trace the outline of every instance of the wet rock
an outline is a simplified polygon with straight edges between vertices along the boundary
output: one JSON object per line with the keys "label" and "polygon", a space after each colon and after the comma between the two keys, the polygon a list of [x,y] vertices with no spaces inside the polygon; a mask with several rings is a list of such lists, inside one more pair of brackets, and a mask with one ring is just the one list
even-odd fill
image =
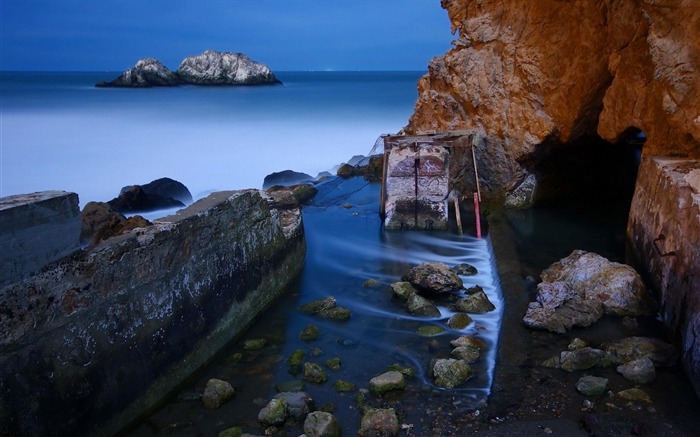
{"label": "wet rock", "polygon": [[453,340],[449,343],[454,347],[474,347],[482,350],[486,349],[486,343],[482,340],[478,338],[471,336],[461,336]]}
{"label": "wet rock", "polygon": [[320,384],[325,383],[328,379],[327,374],[319,364],[311,362],[304,362],[304,371],[303,378],[308,381],[313,383]]}
{"label": "wet rock", "polygon": [[305,342],[310,342],[318,339],[319,334],[319,330],[317,326],[313,324],[308,324],[302,331],[300,335],[300,339]]}
{"label": "wet rock", "polygon": [[184,81],[191,84],[208,85],[245,85],[276,84],[280,83],[268,67],[251,59],[242,53],[220,52],[208,50],[201,54],[185,58],[177,69],[177,75]]}
{"label": "wet rock", "polygon": [[472,363],[478,360],[480,356],[480,349],[475,347],[469,346],[461,346],[454,348],[451,352],[451,356],[459,360],[463,360],[468,363]]}
{"label": "wet rock", "polygon": [[261,409],[258,415],[258,420],[266,425],[279,425],[284,423],[288,414],[288,404],[285,398],[276,398],[269,401],[267,405]]}
{"label": "wet rock", "polygon": [[394,409],[393,408],[383,409],[374,409],[370,408],[365,411],[362,417],[358,436],[393,436],[398,435],[400,429],[398,418]]}
{"label": "wet rock", "polygon": [[467,326],[473,322],[471,317],[464,313],[456,313],[449,318],[446,323],[449,328],[454,329],[463,329]]}
{"label": "wet rock", "polygon": [[541,273],[541,277],[544,282],[566,282],[586,300],[594,300],[601,303],[606,314],[625,316],[635,316],[652,314],[655,308],[655,304],[651,296],[647,291],[638,273],[631,267],[623,264],[612,262],[601,256],[594,253],[581,250],[575,250],[569,256],[554,263]]}
{"label": "wet rock", "polygon": [[465,382],[472,372],[471,368],[467,362],[463,360],[451,359],[439,359],[434,361],[433,368],[433,375],[435,378],[435,384],[444,388],[453,388]]}
{"label": "wet rock", "polygon": [[530,303],[523,319],[524,324],[532,328],[545,330],[558,333],[564,333],[569,329],[575,326],[586,327],[600,319],[603,314],[602,304],[596,300],[587,300],[582,292],[577,291],[565,282],[544,282],[537,285],[537,301]]}
{"label": "wet rock", "polygon": [[420,335],[425,336],[433,336],[441,334],[444,332],[444,329],[438,326],[429,325],[427,326],[422,326],[417,329],[417,333]]}
{"label": "wet rock", "polygon": [[569,344],[567,348],[571,351],[583,348],[588,346],[587,342],[579,338],[574,338]]}
{"label": "wet rock", "polygon": [[300,184],[292,187],[292,192],[294,196],[299,204],[304,204],[313,198],[317,194],[318,190],[317,188],[311,185],[304,184]]}
{"label": "wet rock", "polygon": [[336,370],[340,369],[341,365],[341,359],[338,357],[335,357],[328,359],[325,363],[327,367],[333,370]]}
{"label": "wet rock", "polygon": [[347,321],[351,317],[351,313],[348,309],[341,307],[336,307],[327,309],[320,311],[315,314],[319,317],[332,320],[341,321]]}
{"label": "wet rock", "polygon": [[243,345],[243,349],[247,351],[259,351],[263,349],[267,343],[266,339],[262,338],[257,338],[255,339],[251,339],[245,340]]}
{"label": "wet rock", "polygon": [[432,303],[427,299],[415,293],[408,296],[406,307],[409,313],[420,316],[433,317],[439,317],[440,313],[439,309]]}
{"label": "wet rock", "polygon": [[358,387],[353,383],[348,381],[342,380],[337,380],[334,384],[333,386],[336,391],[340,393],[347,392],[355,391]]}
{"label": "wet rock", "polygon": [[482,287],[478,285],[475,285],[465,289],[465,294],[470,295],[476,294],[476,293],[484,291]]}
{"label": "wet rock", "polygon": [[263,190],[266,190],[274,186],[293,186],[310,182],[314,180],[313,176],[307,174],[290,170],[285,170],[278,172],[274,172],[266,176],[263,181]]}
{"label": "wet rock", "polygon": [[140,88],[145,88],[157,86],[176,86],[182,83],[181,79],[174,73],[157,60],[152,58],[146,58],[138,60],[134,67],[128,69],[113,80],[109,82],[101,81],[96,84],[97,87],[117,87]]}
{"label": "wet rock", "polygon": [[650,404],[653,402],[646,392],[641,389],[637,388],[632,388],[630,389],[624,390],[617,393],[616,394],[617,397],[623,400]]}
{"label": "wet rock", "polygon": [[296,375],[301,372],[303,360],[305,355],[304,350],[298,349],[294,352],[293,352],[286,362],[289,368],[289,374]]}
{"label": "wet rock", "polygon": [[242,429],[239,427],[233,427],[225,429],[218,434],[218,437],[242,437],[243,435]]}
{"label": "wet rock", "polygon": [[598,396],[604,393],[607,386],[608,380],[607,378],[597,377],[588,375],[590,376],[585,376],[579,379],[576,384],[576,387],[578,391],[586,396]]}
{"label": "wet rock", "polygon": [[394,293],[403,300],[407,300],[411,295],[417,293],[417,290],[408,282],[398,282],[391,284],[391,288]]}
{"label": "wet rock", "polygon": [[415,377],[417,373],[415,369],[410,367],[404,367],[396,363],[389,366],[388,371],[397,371],[401,373],[406,377]]}
{"label": "wet rock", "polygon": [[544,361],[540,364],[543,367],[549,368],[560,369],[561,365],[561,360],[560,355],[556,355],[554,356],[549,358]]}
{"label": "wet rock", "polygon": [[372,278],[370,278],[363,283],[363,287],[369,288],[374,287],[378,284],[377,280]]}
{"label": "wet rock", "polygon": [[412,269],[401,279],[409,282],[417,289],[421,291],[436,293],[448,293],[462,289],[463,283],[461,279],[445,263],[439,262],[422,263]]}
{"label": "wet rock", "polygon": [[287,410],[288,416],[298,420],[303,419],[308,414],[315,409],[314,400],[308,393],[301,391],[296,391],[294,392],[285,392],[279,393],[272,399],[285,399],[287,406]]}
{"label": "wet rock", "polygon": [[321,411],[316,411],[307,415],[306,419],[304,422],[303,429],[306,437],[337,437],[341,436],[341,429],[340,424],[332,414]]}
{"label": "wet rock", "polygon": [[655,366],[672,366],[677,362],[679,354],[678,350],[672,345],[660,339],[648,337],[629,337],[613,342],[603,344],[601,347],[609,353],[614,364],[621,364],[642,358],[648,358],[653,362]]}
{"label": "wet rock", "polygon": [[472,276],[478,274],[478,272],[477,268],[467,263],[463,263],[456,266],[452,269],[457,275],[462,276]]}
{"label": "wet rock", "polygon": [[216,409],[233,398],[235,391],[231,384],[225,381],[218,379],[210,379],[206,384],[204,392],[201,397],[202,402],[205,408],[212,409]]}
{"label": "wet rock", "polygon": [[184,203],[175,199],[163,197],[159,195],[147,193],[140,185],[124,186],[117,197],[107,202],[115,211],[123,213],[146,212],[178,207],[185,207]]}
{"label": "wet rock", "polygon": [[645,384],[654,380],[656,376],[655,368],[653,363],[650,358],[646,357],[631,361],[624,364],[619,365],[616,369],[618,373],[622,374],[623,377],[629,381],[640,384]]}
{"label": "wet rock", "polygon": [[304,313],[309,314],[317,314],[318,312],[336,307],[337,304],[335,299],[333,296],[329,296],[324,299],[312,301],[305,304],[300,307],[299,310]]}
{"label": "wet rock", "polygon": [[372,393],[379,395],[383,394],[389,391],[403,389],[405,388],[405,381],[404,376],[401,372],[395,371],[389,371],[370,379],[370,389]]}
{"label": "wet rock", "polygon": [[587,347],[570,351],[563,351],[560,356],[560,369],[571,372],[588,369],[594,367],[608,367],[611,363],[610,357],[606,351],[588,347]]}
{"label": "wet rock", "polygon": [[292,380],[288,381],[281,382],[275,385],[276,392],[293,392],[302,391],[304,388],[304,382],[299,380]]}
{"label": "wet rock", "polygon": [[495,309],[495,307],[484,291],[479,291],[465,298],[459,299],[453,306],[459,311],[472,314],[481,314],[489,312]]}

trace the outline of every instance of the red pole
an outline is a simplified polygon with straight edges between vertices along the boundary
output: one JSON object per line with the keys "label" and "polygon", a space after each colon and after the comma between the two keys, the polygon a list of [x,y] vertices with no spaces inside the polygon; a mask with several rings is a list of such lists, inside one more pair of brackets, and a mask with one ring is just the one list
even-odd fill
{"label": "red pole", "polygon": [[473,195],[474,199],[475,216],[476,224],[476,235],[479,240],[481,237],[480,213],[479,210],[479,198],[478,193],[475,192]]}

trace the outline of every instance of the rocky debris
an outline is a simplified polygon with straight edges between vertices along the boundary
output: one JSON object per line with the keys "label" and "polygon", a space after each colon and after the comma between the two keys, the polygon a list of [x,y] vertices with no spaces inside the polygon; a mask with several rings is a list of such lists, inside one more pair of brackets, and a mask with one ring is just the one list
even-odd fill
{"label": "rocky debris", "polygon": [[398,435],[400,428],[398,418],[394,409],[393,408],[381,409],[368,408],[364,413],[361,420],[360,428],[358,432],[358,436],[394,436]]}
{"label": "rocky debris", "polygon": [[101,81],[96,84],[97,87],[120,87],[143,88],[162,86],[177,86],[183,83],[178,75],[167,68],[157,60],[152,58],[145,58],[139,60],[134,67],[128,69],[121,74],[115,79],[109,82]]}
{"label": "rocky debris", "polygon": [[598,396],[603,394],[607,388],[608,380],[607,378],[592,376],[588,375],[581,378],[577,381],[576,385],[576,389],[581,393],[586,396]]}
{"label": "rocky debris", "polygon": [[289,413],[287,400],[283,397],[276,397],[271,399],[267,405],[261,409],[258,415],[258,420],[266,425],[279,425],[284,423],[287,418],[288,412]]}
{"label": "rocky debris", "polygon": [[462,276],[472,276],[478,274],[478,271],[476,267],[467,263],[462,263],[452,268],[452,269],[457,275]]}
{"label": "rocky debris", "polygon": [[315,411],[309,414],[308,414],[304,423],[303,428],[304,432],[307,437],[341,437],[341,429],[340,424],[334,416],[327,412],[319,411]]}
{"label": "rocky debris", "polygon": [[337,306],[335,298],[331,296],[327,297],[327,298],[310,302],[301,306],[299,310],[304,313],[311,314],[323,318],[341,321],[344,321],[349,319],[351,315],[350,311],[345,308]]}
{"label": "rocky debris", "polygon": [[679,353],[677,349],[672,345],[660,339],[648,337],[629,337],[620,340],[603,344],[601,347],[609,353],[613,364],[621,364],[647,357],[653,362],[655,366],[672,366],[678,361]]}
{"label": "rocky debris", "polygon": [[404,300],[408,300],[411,295],[417,293],[417,290],[409,282],[400,282],[392,283],[390,287],[394,293],[400,298]]}
{"label": "rocky debris", "polygon": [[82,244],[87,244],[93,246],[106,239],[134,229],[149,226],[153,224],[139,215],[127,218],[122,214],[114,210],[108,203],[102,202],[88,202],[81,212],[81,217],[82,225],[80,239]]}
{"label": "rocky debris", "polygon": [[328,380],[328,376],[324,370],[319,364],[311,362],[305,362],[303,368],[304,369],[303,376],[304,380],[317,384],[321,384],[326,382]]}
{"label": "rocky debris", "polygon": [[340,166],[337,171],[337,176],[345,178],[360,176],[370,181],[380,181],[382,176],[383,166],[383,155],[376,155],[361,160],[356,163],[350,162]]}
{"label": "rocky debris", "polygon": [[264,177],[262,188],[266,190],[274,186],[286,186],[288,187],[308,183],[314,181],[313,177],[305,173],[298,172],[291,170],[286,170],[278,172],[274,172]]}
{"label": "rocky debris", "polygon": [[430,317],[439,317],[441,313],[439,309],[432,303],[427,299],[421,296],[416,293],[412,293],[408,298],[406,308],[408,312],[414,315]]}
{"label": "rocky debris", "polygon": [[638,316],[652,314],[656,308],[651,296],[647,291],[639,274],[630,266],[610,261],[603,257],[594,253],[581,250],[574,250],[569,256],[554,263],[541,273],[542,280],[547,283],[562,282],[569,284],[572,289],[588,301],[597,301],[601,303],[606,314],[622,316]]}
{"label": "rocky debris", "polygon": [[413,286],[420,291],[440,294],[441,293],[449,293],[463,289],[463,281],[451,270],[447,264],[440,262],[427,262],[412,268],[401,280],[409,282]]}
{"label": "rocky debris", "polygon": [[389,371],[370,379],[370,391],[375,394],[380,395],[393,390],[400,390],[405,388],[405,381],[404,376],[401,372],[395,371]]}
{"label": "rocky debris", "polygon": [[620,365],[615,369],[627,380],[639,384],[645,384],[654,380],[656,376],[655,366],[649,357],[645,357],[639,359],[630,361]]}
{"label": "rocky debris", "polygon": [[611,359],[607,352],[602,350],[589,347],[583,347],[585,348],[576,349],[572,351],[562,351],[560,357],[560,368],[565,371],[572,372],[580,370],[584,370],[595,367],[608,367],[611,363]]}
{"label": "rocky debris", "polygon": [[293,392],[282,392],[275,395],[273,399],[284,399],[287,405],[287,410],[288,416],[298,420],[304,419],[309,413],[315,409],[315,404],[313,398],[308,393],[301,391],[297,391]]}
{"label": "rocky debris", "polygon": [[599,301],[586,299],[583,293],[575,289],[565,282],[543,282],[537,285],[537,301],[529,303],[523,322],[529,327],[563,334],[569,329],[575,326],[586,327],[600,319],[603,315],[603,306]]}
{"label": "rocky debris", "polygon": [[472,372],[471,368],[466,361],[450,358],[448,359],[439,359],[435,360],[432,369],[436,385],[447,389],[456,387],[466,381]]}
{"label": "rocky debris", "polygon": [[484,291],[479,291],[459,300],[454,304],[454,308],[458,311],[473,314],[481,314],[493,311],[495,307]]}
{"label": "rocky debris", "polygon": [[204,406],[209,409],[216,409],[233,398],[235,391],[231,384],[222,380],[213,378],[208,381],[205,387],[205,389],[201,397],[201,400]]}
{"label": "rocky debris", "polygon": [[201,54],[185,58],[177,69],[178,76],[185,82],[189,84],[206,85],[245,85],[276,84],[280,83],[268,67],[251,59],[242,53],[222,52],[208,50]]}
{"label": "rocky debris", "polygon": [[449,318],[446,323],[449,328],[458,330],[463,329],[467,326],[473,322],[472,318],[468,315],[464,313],[456,313]]}

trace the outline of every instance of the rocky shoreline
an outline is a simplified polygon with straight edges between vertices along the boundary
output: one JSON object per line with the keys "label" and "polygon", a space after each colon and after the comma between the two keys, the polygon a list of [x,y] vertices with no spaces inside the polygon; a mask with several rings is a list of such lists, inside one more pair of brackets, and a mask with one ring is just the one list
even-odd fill
{"label": "rocky shoreline", "polygon": [[242,53],[221,52],[208,50],[201,54],[185,58],[174,73],[157,60],[152,58],[141,59],[133,67],[128,69],[111,81],[102,81],[97,83],[96,87],[148,88],[153,87],[169,87],[185,85],[230,86],[253,85],[272,85],[281,83],[270,70],[267,66],[253,60]]}

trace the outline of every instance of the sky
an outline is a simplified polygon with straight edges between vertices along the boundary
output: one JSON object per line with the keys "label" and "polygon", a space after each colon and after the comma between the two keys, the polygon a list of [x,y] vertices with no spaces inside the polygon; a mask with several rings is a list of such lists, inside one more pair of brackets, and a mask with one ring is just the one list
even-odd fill
{"label": "sky", "polygon": [[430,59],[446,53],[453,38],[447,14],[440,6],[440,0],[100,0],[0,0],[0,69],[20,71],[122,71],[134,65],[139,58],[154,57],[174,71],[185,57],[199,54],[209,49],[227,52],[241,52],[275,70],[425,70]]}

